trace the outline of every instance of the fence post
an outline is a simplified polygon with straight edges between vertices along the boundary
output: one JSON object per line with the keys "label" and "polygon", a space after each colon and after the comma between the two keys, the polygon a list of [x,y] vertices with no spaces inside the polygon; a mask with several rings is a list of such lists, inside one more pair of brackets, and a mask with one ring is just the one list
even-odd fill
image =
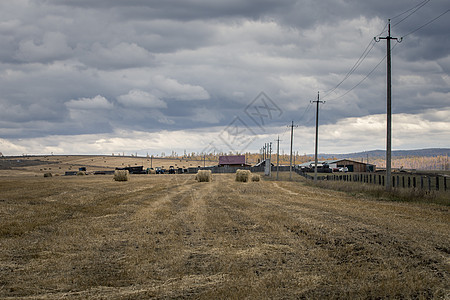
{"label": "fence post", "polygon": [[405,178],[406,177],[402,176],[402,187],[405,188]]}
{"label": "fence post", "polygon": [[430,192],[431,190],[431,178],[432,177],[428,176],[428,188]]}
{"label": "fence post", "polygon": [[413,188],[416,188],[416,178],[414,175],[413,180]]}
{"label": "fence post", "polygon": [[439,176],[436,176],[436,191],[439,191]]}
{"label": "fence post", "polygon": [[408,175],[408,188],[412,187],[411,186],[411,179]]}
{"label": "fence post", "polygon": [[447,177],[444,176],[443,179],[444,177],[444,191],[447,191],[447,180],[446,182]]}
{"label": "fence post", "polygon": [[395,176],[393,176],[392,187],[396,187],[396,181],[395,178],[396,180]]}
{"label": "fence post", "polygon": [[421,176],[420,179],[420,184],[422,191],[424,188],[424,183],[423,176]]}
{"label": "fence post", "polygon": [[385,186],[385,177],[383,174],[382,179],[382,186]]}

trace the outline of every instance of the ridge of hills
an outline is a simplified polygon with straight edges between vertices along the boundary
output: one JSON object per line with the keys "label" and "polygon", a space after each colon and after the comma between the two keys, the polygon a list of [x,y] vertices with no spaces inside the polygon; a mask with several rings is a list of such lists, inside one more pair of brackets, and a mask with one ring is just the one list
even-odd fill
{"label": "ridge of hills", "polygon": [[[405,150],[392,150],[392,157],[402,157],[419,156],[423,157],[446,156],[450,156],[450,148],[429,148],[425,149]],[[364,158],[368,156],[372,158],[378,157],[380,158],[384,158],[386,154],[386,150],[371,150],[369,151],[360,152],[341,154],[326,154],[328,153],[319,154],[319,156],[324,157],[333,157],[338,159],[347,158],[359,158],[363,157]]]}

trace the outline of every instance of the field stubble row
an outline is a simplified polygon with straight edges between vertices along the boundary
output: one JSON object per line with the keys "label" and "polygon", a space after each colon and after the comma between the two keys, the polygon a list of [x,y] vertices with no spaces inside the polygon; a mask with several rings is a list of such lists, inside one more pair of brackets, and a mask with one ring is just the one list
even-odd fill
{"label": "field stubble row", "polygon": [[266,181],[245,183],[235,182],[233,175],[215,175],[212,183],[197,183],[192,175],[163,175],[159,176],[132,176],[129,182],[114,182],[111,177],[14,178],[2,180],[0,206],[0,239],[2,250],[0,257],[0,298],[58,299],[63,297],[71,299],[97,298],[122,299],[149,297],[166,298],[187,297],[204,298],[376,298],[383,297],[428,298],[449,296],[450,232],[448,207],[421,204],[385,202],[350,197],[343,193],[311,187],[298,182],[274,182]]}

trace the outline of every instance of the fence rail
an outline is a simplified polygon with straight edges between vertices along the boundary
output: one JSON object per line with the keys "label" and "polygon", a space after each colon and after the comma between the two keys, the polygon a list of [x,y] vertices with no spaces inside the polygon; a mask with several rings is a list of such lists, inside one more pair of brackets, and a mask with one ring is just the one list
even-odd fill
{"label": "fence rail", "polygon": [[[440,175],[400,174],[394,174],[392,176],[392,187],[397,188],[412,188],[431,191],[431,190],[438,191],[448,191],[448,182],[449,184],[448,176]],[[327,180],[364,183],[385,186],[386,178],[386,173],[348,173],[340,174],[332,173],[334,174],[321,175],[323,174],[318,175],[318,180]],[[297,172],[301,175],[309,179],[313,179],[315,177],[305,173]]]}

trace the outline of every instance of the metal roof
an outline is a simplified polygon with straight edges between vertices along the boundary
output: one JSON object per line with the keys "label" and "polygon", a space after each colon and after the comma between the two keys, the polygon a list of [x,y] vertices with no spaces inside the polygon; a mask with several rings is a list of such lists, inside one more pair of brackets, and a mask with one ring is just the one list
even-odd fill
{"label": "metal roof", "polygon": [[227,156],[219,156],[219,165],[240,165],[245,164],[245,155],[231,155]]}
{"label": "metal roof", "polygon": [[[325,163],[329,165],[330,164],[338,163],[338,162],[346,160],[347,161],[349,161],[362,164],[371,165],[371,164],[364,163],[349,159],[337,159],[335,160],[318,160],[318,164],[323,164]],[[303,163],[298,165],[298,166],[303,167],[307,167],[315,164],[315,161],[308,161],[310,162]]]}

